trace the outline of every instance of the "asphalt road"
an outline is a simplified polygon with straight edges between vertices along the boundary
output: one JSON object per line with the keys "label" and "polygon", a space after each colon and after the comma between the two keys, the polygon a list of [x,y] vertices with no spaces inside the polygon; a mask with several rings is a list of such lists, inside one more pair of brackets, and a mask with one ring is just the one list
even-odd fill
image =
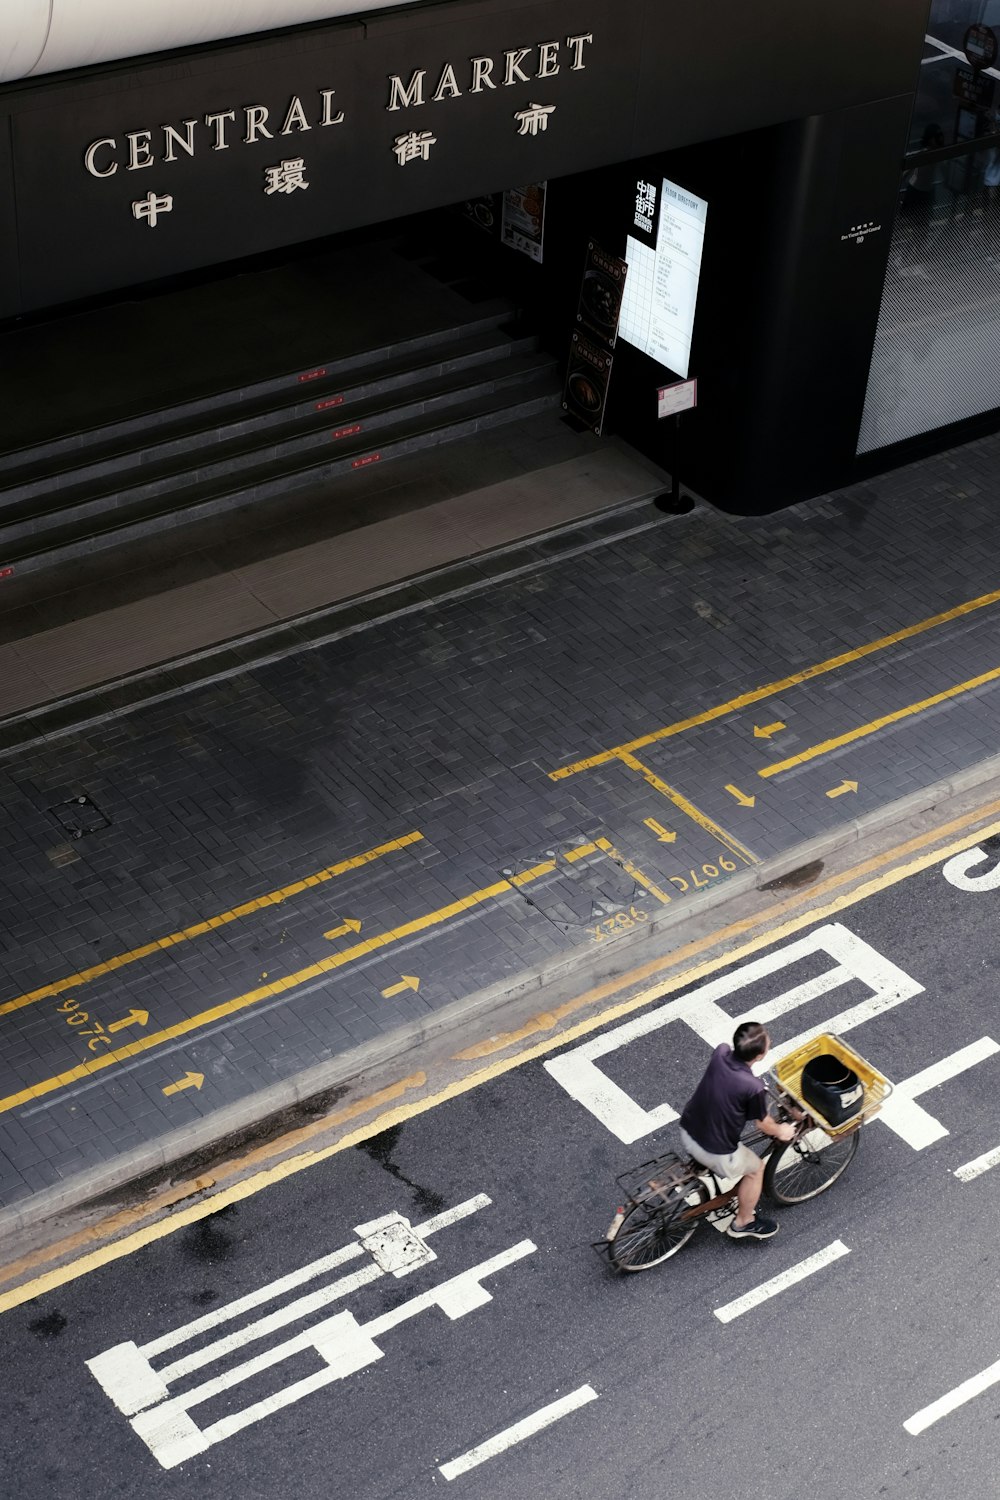
{"label": "asphalt road", "polygon": [[[5,1419],[0,1433],[1,1493],[21,1497],[299,1497],[463,1495],[485,1500],[540,1494],[550,1500],[766,1495],[778,1500],[884,1496],[923,1500],[995,1495],[1000,1384],[991,1385],[922,1428],[918,1413],[1000,1361],[998,1165],[960,1178],[955,1171],[1000,1146],[1000,1021],[997,1011],[1000,851],[951,863],[953,881],[969,865],[963,890],[935,867],[892,886],[703,985],[505,1075],[3,1316]],[[884,1117],[868,1126],[847,1175],[818,1201],[779,1211],[781,1233],[768,1244],[735,1244],[706,1225],[672,1263],[643,1275],[616,1278],[589,1248],[616,1206],[615,1174],[676,1142],[676,1125],[660,1123],[694,1086],[714,1036],[745,1014],[765,1014],[777,1045],[836,1018],[849,1041],[898,1085]],[[435,1257],[398,1277],[382,1272],[354,1229],[395,1212],[412,1222]],[[552,1406],[550,1424],[460,1473],[448,1468],[472,1449]],[[725,1322],[715,1312],[823,1251],[818,1270]]]}

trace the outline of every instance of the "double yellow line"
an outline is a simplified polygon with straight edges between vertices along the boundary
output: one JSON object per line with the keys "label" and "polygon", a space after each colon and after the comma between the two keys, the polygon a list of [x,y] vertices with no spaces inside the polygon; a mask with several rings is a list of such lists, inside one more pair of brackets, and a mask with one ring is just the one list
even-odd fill
{"label": "double yellow line", "polygon": [[[793,893],[778,903],[693,940],[665,957],[654,959],[534,1018],[521,1032],[495,1036],[455,1055],[474,1064],[501,1050],[507,1053],[421,1095],[429,1080],[423,1072],[411,1075],[335,1113],[213,1169],[213,1175],[178,1184],[155,1203],[124,1210],[56,1244],[34,1252],[0,1270],[0,1283],[31,1278],[0,1293],[0,1314],[134,1252],[322,1162],[387,1129],[418,1116],[695,983],[919,873],[1000,830],[1000,802],[995,801],[871,857],[855,867],[830,875],[806,892]],[[328,1144],[311,1147],[309,1139],[366,1115],[366,1121]],[[509,1050],[527,1035],[542,1033],[542,1039],[513,1052]],[[47,1270],[40,1269],[67,1256],[72,1258]],[[574,1012],[584,1017],[563,1027]]]}
{"label": "double yellow line", "polygon": [[224,912],[31,991],[0,1005],[0,1017],[42,1000],[82,986],[144,958],[220,928],[238,919],[271,906],[275,906],[300,893],[319,886],[332,879],[373,862],[387,854],[398,851],[422,841],[424,835],[415,831],[396,839],[389,841]]}
{"label": "double yellow line", "polygon": [[[904,642],[938,627],[1000,602],[1000,589],[968,601],[892,633],[822,661],[807,668],[728,700],[709,709],[657,729],[621,745],[595,754],[550,772],[550,779],[557,781],[617,760],[622,760],[651,745],[744,709],[775,695]],[[891,723],[1000,677],[999,669],[906,709],[845,736],[803,754],[809,758]],[[801,758],[767,767],[758,774],[774,776]]]}
{"label": "double yellow line", "polygon": [[[376,934],[287,975],[265,983],[156,1032],[141,1037],[0,1099],[0,1114],[9,1111],[233,1015],[265,999],[276,998],[322,976],[519,889],[555,871],[558,862],[553,857],[529,869],[511,875],[394,928]],[[35,991],[8,1004],[7,1011],[79,985],[224,924],[238,916],[272,905],[340,874],[419,841],[423,835],[414,832],[251,902],[90,969]],[[604,839],[572,849],[564,856],[569,863],[599,851],[615,858],[618,852]],[[629,863],[623,862],[629,873],[665,901],[670,900]]]}

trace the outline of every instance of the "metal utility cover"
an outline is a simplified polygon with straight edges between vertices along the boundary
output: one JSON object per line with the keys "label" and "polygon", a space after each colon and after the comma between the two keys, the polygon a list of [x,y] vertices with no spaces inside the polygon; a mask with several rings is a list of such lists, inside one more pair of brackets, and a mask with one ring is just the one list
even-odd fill
{"label": "metal utility cover", "polygon": [[399,1277],[436,1259],[436,1255],[416,1233],[407,1219],[398,1213],[392,1213],[374,1221],[355,1227],[355,1232],[380,1269]]}

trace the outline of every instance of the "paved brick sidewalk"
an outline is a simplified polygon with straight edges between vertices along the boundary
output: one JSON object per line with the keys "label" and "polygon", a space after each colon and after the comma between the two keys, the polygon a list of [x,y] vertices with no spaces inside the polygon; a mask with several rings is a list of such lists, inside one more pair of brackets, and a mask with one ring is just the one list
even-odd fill
{"label": "paved brick sidewalk", "polygon": [[993,437],[765,520],[724,518],[703,507],[681,518],[650,511],[634,534],[535,562],[515,579],[474,583],[457,598],[423,605],[330,642],[0,758],[4,859],[0,872],[0,1208],[176,1132],[325,1060],[420,1024],[446,1006],[600,943],[622,942],[652,909],[696,901],[734,872],[993,756],[998,743],[1000,575],[993,546],[1000,437]]}

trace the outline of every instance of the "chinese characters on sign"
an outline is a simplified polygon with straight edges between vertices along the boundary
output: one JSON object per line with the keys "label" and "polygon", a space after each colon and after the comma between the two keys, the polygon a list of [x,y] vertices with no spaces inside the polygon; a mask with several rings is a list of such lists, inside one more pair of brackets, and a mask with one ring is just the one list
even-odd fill
{"label": "chinese characters on sign", "polygon": [[518,121],[520,126],[518,134],[536,136],[547,129],[548,117],[555,112],[556,105],[542,105],[531,103],[528,108],[515,112],[514,119]]}
{"label": "chinese characters on sign", "polygon": [[425,161],[429,160],[429,148],[436,143],[436,137],[429,131],[413,132],[397,136],[393,148],[399,165],[403,166],[412,161],[421,159]]}
{"label": "chinese characters on sign", "polygon": [[171,194],[158,196],[150,192],[145,199],[132,202],[131,208],[134,219],[140,222],[145,220],[150,228],[156,228],[158,215],[173,211],[173,199]]}
{"label": "chinese characters on sign", "polygon": [[634,227],[649,236],[653,235],[657,195],[656,184],[640,180],[637,185],[635,201]]}
{"label": "chinese characters on sign", "polygon": [[265,168],[265,194],[269,196],[276,193],[289,194],[297,189],[307,189],[309,185],[304,178],[305,165],[303,158],[282,160],[279,165]]}
{"label": "chinese characters on sign", "polygon": [[[329,127],[343,127],[351,106],[343,107],[336,88],[324,87],[269,101],[220,106],[218,99],[204,98],[171,123],[128,129],[102,122],[107,134],[95,134],[81,151],[82,169],[93,182],[130,180],[128,174],[168,162],[179,177],[187,162],[209,156],[226,166],[232,153],[271,143],[306,133],[318,144]],[[529,141],[545,135],[558,104],[524,98],[535,80],[552,80],[543,87],[561,88],[566,80],[587,70],[594,34],[580,31],[556,40],[509,48],[495,55],[472,56],[466,64],[446,62],[433,74],[424,68],[387,76],[382,108],[388,112],[408,111],[468,95],[486,100],[507,88],[521,91],[520,106],[506,116],[510,130]],[[503,202],[502,235],[505,243],[541,262],[545,182],[509,190]],[[309,188],[317,172],[323,171],[322,147],[313,158],[309,178],[304,156],[287,157],[263,168],[263,197],[288,197]],[[434,112],[433,129],[413,130],[388,137],[398,166],[427,161],[439,138],[438,111]],[[174,209],[174,194],[153,192],[129,202],[133,221],[153,229]],[[637,198],[636,221],[650,234],[657,187],[640,183],[645,199]],[[475,200],[471,210],[480,226],[491,229],[501,216],[484,200]]]}

